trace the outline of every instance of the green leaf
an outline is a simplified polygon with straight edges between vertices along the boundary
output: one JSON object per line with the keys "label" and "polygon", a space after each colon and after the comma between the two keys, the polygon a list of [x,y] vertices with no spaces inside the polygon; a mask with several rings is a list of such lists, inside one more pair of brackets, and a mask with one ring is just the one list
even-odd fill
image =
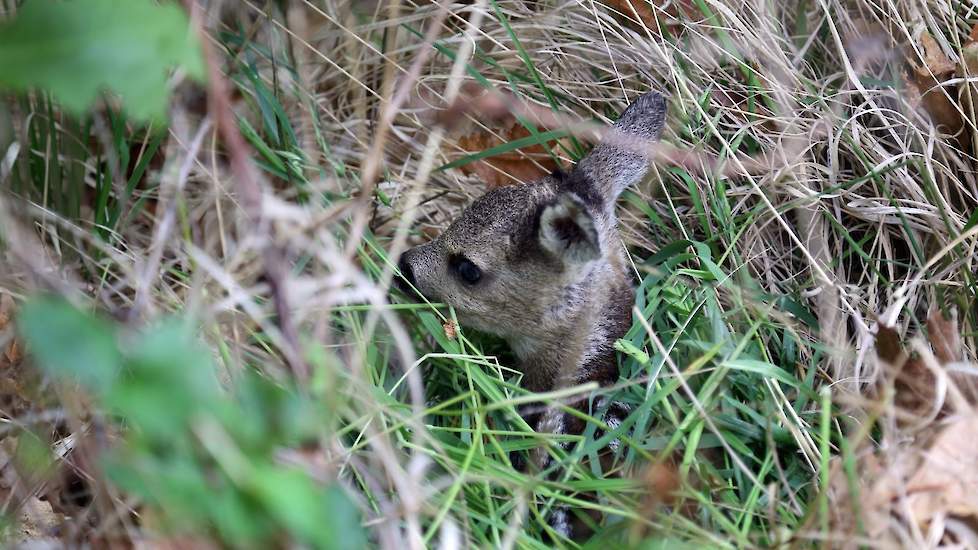
{"label": "green leaf", "polygon": [[759,374],[766,377],[774,378],[784,383],[796,388],[800,388],[801,386],[797,378],[793,376],[783,369],[774,365],[761,361],[750,359],[737,359],[724,361],[724,366],[728,367],[735,370]]}
{"label": "green leaf", "polygon": [[268,507],[269,511],[291,530],[319,548],[342,550],[364,547],[365,541],[357,511],[340,488],[333,486],[324,488],[318,486],[301,471],[267,467],[259,470],[254,479],[254,487],[257,497]]}
{"label": "green leaf", "polygon": [[51,467],[56,463],[50,445],[33,432],[29,431],[23,431],[16,440],[16,448],[14,458],[18,466],[18,471],[31,477],[49,475]]}
{"label": "green leaf", "polygon": [[52,375],[73,378],[94,390],[101,391],[111,386],[123,362],[117,346],[113,328],[102,319],[80,311],[61,299],[50,297],[40,297],[27,303],[18,317],[18,327],[34,354],[40,366]]}
{"label": "green leaf", "polygon": [[105,403],[152,439],[167,443],[180,436],[194,414],[218,401],[219,388],[209,353],[197,340],[192,324],[175,319],[169,319],[154,326],[134,341],[127,359],[128,373],[124,383],[117,384],[105,397]]}
{"label": "green leaf", "polygon": [[438,167],[436,171],[442,171],[462,166],[483,159],[506,153],[529,146],[545,144],[549,141],[559,139],[567,136],[568,132],[564,129],[541,132],[540,133],[528,136],[494,146],[485,150],[471,154]]}
{"label": "green leaf", "polygon": [[623,339],[617,339],[614,344],[614,348],[618,351],[626,354],[632,357],[642,365],[646,365],[649,363],[650,359],[647,353],[630,342]]}
{"label": "green leaf", "polygon": [[130,116],[138,120],[163,120],[169,92],[166,83],[169,69],[181,66],[194,78],[203,79],[205,72],[199,45],[181,8],[173,3],[158,4],[150,0],[78,0],[63,2],[48,0],[33,0],[25,3],[14,20],[0,27],[0,87],[24,92],[35,87],[50,91],[68,111],[81,114],[98,99],[100,93],[108,89],[121,96]]}

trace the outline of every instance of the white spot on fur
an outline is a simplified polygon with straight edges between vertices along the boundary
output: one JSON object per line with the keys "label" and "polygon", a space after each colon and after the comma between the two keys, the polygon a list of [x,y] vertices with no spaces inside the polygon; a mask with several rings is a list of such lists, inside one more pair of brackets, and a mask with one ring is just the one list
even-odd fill
{"label": "white spot on fur", "polygon": [[[556,424],[553,433],[557,435],[563,435],[566,433],[565,424],[564,417],[565,419],[564,413],[556,410]],[[568,448],[569,442],[567,441],[558,441],[558,445],[561,449],[565,450]]]}
{"label": "white spot on fur", "polygon": [[[619,401],[614,401],[604,415],[603,421],[608,427],[609,431],[614,431],[620,428],[623,420],[619,415],[623,412],[618,409],[628,412],[629,408],[626,404]],[[621,446],[620,438],[616,438],[608,443],[608,448],[614,452],[618,452]],[[605,398],[601,398],[598,403],[598,410],[604,409],[607,402]]]}
{"label": "white spot on fur", "polygon": [[549,522],[550,526],[559,534],[565,537],[569,538],[571,534],[570,531],[570,524],[566,507],[561,506],[552,510],[550,515]]}
{"label": "white spot on fur", "polygon": [[[608,415],[605,420],[605,422],[611,431],[617,430],[621,425],[621,420],[615,415]],[[620,447],[620,439],[616,437],[616,438],[609,442],[608,446],[613,452],[617,453]]]}

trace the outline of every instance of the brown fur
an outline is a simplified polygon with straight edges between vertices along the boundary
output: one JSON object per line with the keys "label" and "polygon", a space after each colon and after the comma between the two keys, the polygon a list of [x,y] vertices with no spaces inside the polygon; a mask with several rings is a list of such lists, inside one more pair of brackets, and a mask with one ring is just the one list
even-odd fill
{"label": "brown fur", "polygon": [[[614,207],[620,192],[646,175],[649,161],[644,152],[661,133],[666,107],[664,97],[654,92],[641,96],[624,112],[607,137],[569,173],[557,172],[529,185],[498,188],[477,199],[443,234],[429,243],[405,252],[398,265],[406,282],[427,298],[453,305],[462,324],[506,338],[519,360],[525,388],[538,392],[589,382],[610,385],[619,378],[613,344],[629,330],[634,293],[617,229]],[[557,433],[580,433],[585,427],[581,420],[553,409],[523,415],[536,430]],[[564,536],[583,536],[583,526],[563,507],[557,507],[548,518],[551,527]],[[603,420],[611,427],[618,426],[627,414],[627,407],[613,402]],[[548,463],[546,452],[535,455],[540,468]],[[586,409],[587,399],[572,405]]]}
{"label": "brown fur", "polygon": [[[665,110],[665,98],[655,92],[642,95],[623,114],[610,135],[569,173],[556,173],[531,184],[494,189],[475,201],[441,236],[429,243],[405,252],[400,263],[403,275],[427,298],[453,305],[462,324],[506,338],[518,357],[526,388],[537,392],[593,380],[606,385],[618,379],[613,345],[630,327],[633,290],[617,232],[614,205],[619,194],[629,185],[642,178],[648,169],[648,157],[638,152],[660,136]],[[476,285],[465,282],[453,268],[462,257],[481,269],[482,277]]]}

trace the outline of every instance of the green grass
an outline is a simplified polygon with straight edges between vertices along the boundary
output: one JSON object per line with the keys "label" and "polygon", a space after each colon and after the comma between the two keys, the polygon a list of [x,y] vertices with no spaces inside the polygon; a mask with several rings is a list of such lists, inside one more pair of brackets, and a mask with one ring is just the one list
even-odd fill
{"label": "green grass", "polygon": [[[70,295],[90,310],[112,313],[121,335],[137,333],[168,314],[192,320],[212,359],[236,423],[206,407],[179,438],[196,465],[248,504],[273,543],[321,545],[287,500],[254,488],[288,465],[328,487],[342,487],[373,545],[462,543],[474,547],[763,547],[813,544],[836,534],[835,507],[854,508],[855,536],[866,534],[860,510],[860,455],[888,426],[872,406],[854,413],[843,379],[873,367],[865,326],[894,303],[896,288],[933,265],[897,310],[904,327],[920,324],[933,298],[958,306],[967,361],[973,360],[976,326],[973,240],[964,239],[931,265],[932,256],[976,225],[974,191],[950,168],[974,160],[942,138],[929,153],[923,122],[912,113],[873,109],[865,121],[848,115],[865,106],[845,79],[825,21],[820,2],[766,15],[734,14],[715,2],[695,1],[698,16],[678,19],[682,31],[663,38],[616,18],[603,5],[536,6],[492,0],[464,73],[470,82],[503,89],[554,113],[601,122],[639,92],[655,87],[672,93],[666,141],[721,161],[713,171],[658,164],[651,180],[625,194],[619,209],[637,286],[633,324],[620,345],[620,380],[611,388],[566,388],[540,395],[522,389],[512,354],[496,339],[461,328],[451,338],[444,327],[456,317],[444,304],[414,304],[376,284],[396,261],[388,253],[431,128],[427,110],[411,102],[384,149],[381,185],[366,203],[370,222],[366,234],[351,236],[361,172],[381,106],[387,63],[407,68],[422,49],[431,49],[418,89],[442,91],[457,56],[470,12],[456,6],[435,43],[422,42],[436,7],[416,5],[396,18],[364,12],[333,23],[310,11],[299,15],[316,29],[299,41],[281,4],[241,8],[257,19],[222,18],[212,30],[239,100],[234,113],[272,203],[264,227],[245,219],[222,145],[208,134],[174,197],[169,194],[202,119],[189,93],[174,98],[175,122],[166,128],[135,128],[108,107],[78,119],[64,114],[42,93],[6,100],[0,138],[26,140],[9,179],[0,183],[7,223],[32,228],[42,250],[27,259],[10,254],[10,274],[0,273],[0,291],[20,297],[44,286]],[[532,145],[578,159],[586,146],[569,130],[542,128],[520,118],[530,136],[455,158],[451,133],[426,185],[410,241],[424,241],[484,189],[455,168]],[[90,418],[98,418],[125,439],[127,420],[113,417],[112,406],[58,380],[38,387],[26,411],[0,410],[7,421],[64,408],[70,427],[41,422],[29,431],[53,446],[69,434],[91,442]],[[584,433],[561,437],[533,432],[516,411],[526,404],[549,406],[576,395],[625,401],[633,413],[614,431],[589,415]],[[239,397],[253,375],[280,393],[273,406],[315,402],[317,422],[300,438],[267,429],[277,448],[256,451],[233,426],[264,418],[261,397]],[[154,522],[126,519],[139,499],[166,530],[187,528],[166,507],[169,492],[145,492],[128,501],[117,491],[87,510],[103,532],[138,538],[154,531]],[[294,382],[260,252],[270,243],[288,252],[290,312],[311,377]],[[810,266],[798,213],[811,210],[825,229],[823,268],[842,291],[836,310],[846,338],[840,351],[819,313],[826,287]],[[548,529],[545,515],[557,505],[601,511],[603,520],[591,542],[562,540]],[[738,159],[779,150],[792,123],[812,146],[764,175],[729,174]],[[680,479],[673,504],[652,503],[643,471],[662,462]],[[792,69],[790,87],[768,74],[765,64],[792,57],[806,40],[772,31],[781,20],[815,38]],[[195,535],[233,546],[247,546],[238,521],[193,524]],[[510,457],[544,445],[563,475],[518,471]],[[177,212],[156,273],[141,274],[166,208]],[[610,472],[602,472],[598,454],[615,437],[622,443]],[[850,502],[832,501],[836,461]],[[770,55],[744,47],[762,37],[785,49]],[[222,446],[194,431],[218,425],[229,435]],[[111,473],[92,468],[91,488],[114,487]],[[894,124],[907,126],[907,142],[891,143],[883,133]],[[842,352],[849,376],[836,376],[831,360]],[[138,288],[147,289],[149,304],[131,312]],[[61,287],[43,284],[49,266],[56,266]],[[0,242],[8,253],[11,225],[0,225]],[[477,112],[464,131],[486,131]],[[332,66],[306,50],[306,43],[332,59]],[[0,326],[0,345],[15,336]],[[744,98],[731,106],[718,93]],[[778,86],[794,104],[779,104]],[[147,458],[164,452],[147,443]]]}

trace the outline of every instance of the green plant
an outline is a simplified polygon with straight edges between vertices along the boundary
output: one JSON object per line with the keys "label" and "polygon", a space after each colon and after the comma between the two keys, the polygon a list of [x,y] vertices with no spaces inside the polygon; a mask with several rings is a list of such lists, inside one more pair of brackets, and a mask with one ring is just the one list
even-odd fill
{"label": "green plant", "polygon": [[203,79],[205,71],[198,42],[182,9],[170,3],[160,5],[150,0],[78,0],[70,2],[57,2],[50,0],[35,0],[24,3],[14,19],[0,25],[0,87],[25,92],[38,88],[47,91],[66,109],[80,116],[106,91],[118,94],[124,102],[128,115],[138,121],[153,120],[161,123],[165,117],[169,94],[168,75],[172,68],[183,68],[192,78]]}
{"label": "green plant", "polygon": [[276,384],[253,372],[244,372],[228,389],[222,389],[207,349],[196,340],[192,319],[166,319],[136,333],[118,330],[113,324],[80,311],[60,299],[38,297],[26,305],[17,319],[24,338],[36,355],[39,366],[68,389],[78,384],[96,400],[109,428],[120,437],[101,457],[105,471],[115,484],[152,505],[164,530],[179,533],[207,533],[236,547],[261,548],[286,538],[318,548],[349,549],[365,546],[358,510],[336,483],[316,481],[313,472],[283,462],[277,452],[316,444],[323,428],[332,424],[323,404],[295,388]]}

